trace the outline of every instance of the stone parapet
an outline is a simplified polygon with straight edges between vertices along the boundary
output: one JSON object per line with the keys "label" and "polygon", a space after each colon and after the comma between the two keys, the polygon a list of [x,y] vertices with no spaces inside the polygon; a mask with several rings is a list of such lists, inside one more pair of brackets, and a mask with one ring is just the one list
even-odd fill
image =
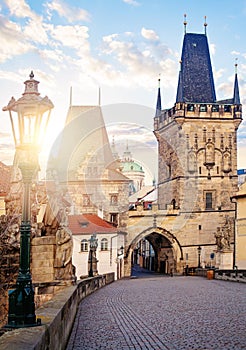
{"label": "stone parapet", "polygon": [[88,278],[78,282],[76,286],[70,286],[66,287],[59,292],[50,300],[36,310],[36,314],[37,318],[41,318],[42,325],[37,327],[19,328],[15,330],[5,332],[0,338],[0,350],[41,350],[52,349],[61,350],[65,349],[67,344],[76,314],[78,306],[81,300],[98,289],[114,281],[114,273],[107,274],[98,276],[92,278]]}

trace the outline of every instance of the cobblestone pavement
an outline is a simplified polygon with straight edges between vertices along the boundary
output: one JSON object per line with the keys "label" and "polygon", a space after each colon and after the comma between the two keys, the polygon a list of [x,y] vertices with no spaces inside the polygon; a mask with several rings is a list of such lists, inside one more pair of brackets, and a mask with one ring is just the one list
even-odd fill
{"label": "cobblestone pavement", "polygon": [[219,350],[246,349],[246,285],[238,283],[221,281],[192,276],[168,277],[154,275],[143,278],[126,279],[117,281],[95,292],[83,300],[80,304],[74,325],[68,345],[67,350],[75,349],[94,350],[105,349],[110,350],[147,349],[162,350],[200,349],[205,350],[215,349]]}

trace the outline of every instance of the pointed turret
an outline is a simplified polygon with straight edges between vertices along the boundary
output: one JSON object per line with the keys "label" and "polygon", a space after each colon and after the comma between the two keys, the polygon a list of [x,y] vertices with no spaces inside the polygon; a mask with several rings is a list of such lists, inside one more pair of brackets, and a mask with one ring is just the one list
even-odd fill
{"label": "pointed turret", "polygon": [[156,112],[155,116],[158,117],[161,115],[161,99],[160,84],[160,77],[158,80],[158,90],[157,101],[156,108]]}
{"label": "pointed turret", "polygon": [[177,93],[177,100],[183,100],[184,102],[197,103],[214,103],[216,99],[215,89],[211,63],[207,35],[205,34],[201,34],[185,33],[183,43],[181,62],[181,68],[179,78]]}
{"label": "pointed turret", "polygon": [[238,105],[242,104],[240,102],[239,86],[238,84],[237,69],[237,62],[235,65],[235,74],[234,87],[233,104]]}

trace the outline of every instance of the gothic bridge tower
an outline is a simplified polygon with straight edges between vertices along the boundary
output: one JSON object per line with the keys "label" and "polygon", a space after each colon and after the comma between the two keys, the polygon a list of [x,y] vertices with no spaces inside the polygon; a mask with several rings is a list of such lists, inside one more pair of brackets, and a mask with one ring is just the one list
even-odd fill
{"label": "gothic bridge tower", "polygon": [[[174,106],[169,109],[161,109],[161,102],[160,87],[158,91],[156,114],[154,121],[154,132],[158,141],[159,153],[159,170],[158,201],[159,209],[165,211],[170,205],[179,213],[170,230],[172,234],[179,243],[182,254],[183,265],[196,266],[218,265],[224,267],[214,258],[219,251],[231,251],[231,258],[227,262],[228,267],[233,267],[234,230],[235,206],[230,199],[238,189],[237,174],[237,131],[242,119],[242,107],[240,99],[236,64],[234,87],[232,85],[232,98],[217,101],[214,82],[205,23],[205,34],[186,33],[186,20],[185,29],[176,99]],[[167,217],[160,223],[165,228]],[[218,246],[218,242],[225,242]]]}

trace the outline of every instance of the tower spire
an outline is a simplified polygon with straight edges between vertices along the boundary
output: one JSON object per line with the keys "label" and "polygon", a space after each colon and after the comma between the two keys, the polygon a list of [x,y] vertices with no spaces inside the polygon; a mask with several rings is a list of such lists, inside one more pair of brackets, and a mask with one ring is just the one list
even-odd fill
{"label": "tower spire", "polygon": [[160,77],[158,80],[158,90],[157,99],[156,108],[156,112],[155,116],[158,117],[161,115],[161,99],[160,84]]}
{"label": "tower spire", "polygon": [[184,34],[186,34],[186,30],[187,22],[186,18],[187,16],[188,15],[184,14],[184,23],[183,21],[184,27]]}
{"label": "tower spire", "polygon": [[101,89],[99,86],[98,99],[98,105],[101,106]]}
{"label": "tower spire", "polygon": [[70,108],[72,105],[72,85],[70,88]]}
{"label": "tower spire", "polygon": [[237,58],[236,57],[235,68],[235,73],[234,88],[233,103],[236,105],[240,105],[240,98],[239,89],[237,73],[237,66],[238,66],[237,62]]}
{"label": "tower spire", "polygon": [[204,27],[205,35],[207,35],[207,25],[208,25],[206,21],[206,18],[208,17],[204,16]]}

